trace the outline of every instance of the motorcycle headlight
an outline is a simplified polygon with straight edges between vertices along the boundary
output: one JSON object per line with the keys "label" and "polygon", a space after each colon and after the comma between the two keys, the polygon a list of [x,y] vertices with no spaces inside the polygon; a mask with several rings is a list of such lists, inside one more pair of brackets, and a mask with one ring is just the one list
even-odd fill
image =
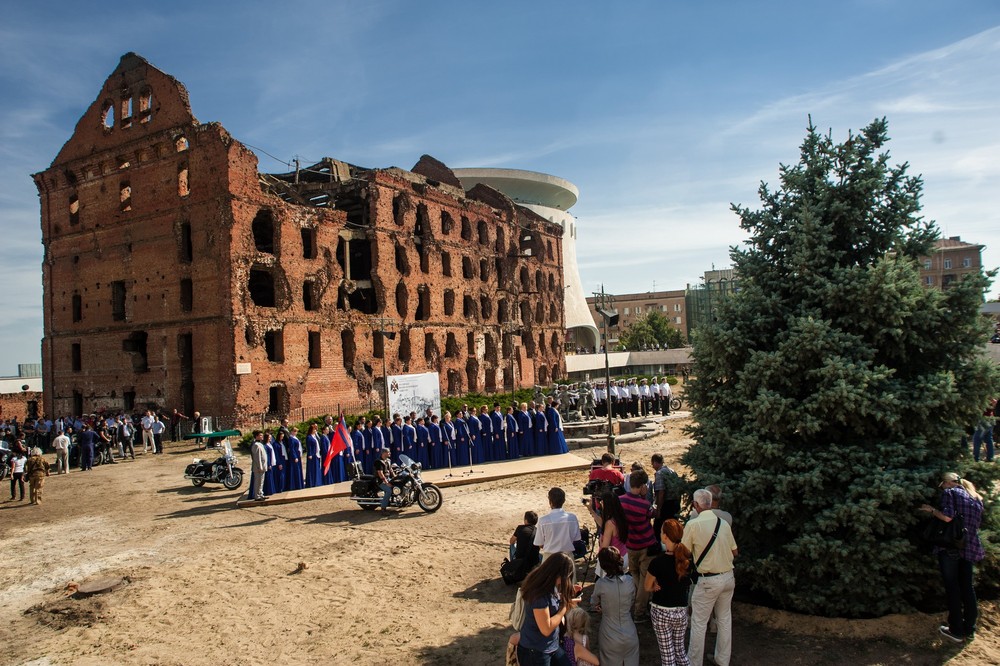
{"label": "motorcycle headlight", "polygon": [[422,464],[420,463],[416,463],[415,466],[414,466],[416,470],[421,470],[422,468]]}

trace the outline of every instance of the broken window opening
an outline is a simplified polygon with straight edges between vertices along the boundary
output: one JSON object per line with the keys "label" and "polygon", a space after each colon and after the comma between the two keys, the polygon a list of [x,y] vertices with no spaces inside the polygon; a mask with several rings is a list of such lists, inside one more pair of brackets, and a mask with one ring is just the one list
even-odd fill
{"label": "broken window opening", "polygon": [[303,281],[302,296],[304,308],[307,311],[314,311],[318,310],[318,300],[316,297],[316,284],[314,279],[307,279]]}
{"label": "broken window opening", "polygon": [[520,276],[521,288],[522,292],[526,292],[530,291],[530,280],[528,268],[526,266],[522,266],[520,270]]}
{"label": "broken window opening", "polygon": [[557,354],[561,351],[560,346],[558,334],[554,331],[551,335],[551,341],[550,348],[553,354]]}
{"label": "broken window opening", "polygon": [[556,289],[554,275],[551,273],[549,273],[548,278],[548,287],[551,291]]}
{"label": "broken window opening", "polygon": [[79,219],[80,203],[76,192],[69,197],[69,221],[70,225],[75,225],[79,224],[80,218]]}
{"label": "broken window opening", "polygon": [[429,250],[422,244],[418,244],[418,249],[420,269],[421,273],[425,274],[429,273]]}
{"label": "broken window opening", "polygon": [[349,273],[348,278],[352,280],[370,280],[372,271],[372,251],[371,242],[367,239],[356,239],[348,242],[348,247]]}
{"label": "broken window opening", "polygon": [[427,332],[424,337],[424,354],[425,362],[430,365],[434,362],[437,355],[438,355],[438,351],[433,333]]}
{"label": "broken window opening", "polygon": [[188,175],[188,166],[185,161],[178,166],[178,197],[187,197],[190,193]]}
{"label": "broken window opening", "polygon": [[462,382],[460,373],[456,370],[452,369],[448,371],[448,395],[454,396],[463,393],[462,388]]}
{"label": "broken window opening", "polygon": [[318,369],[322,367],[321,340],[321,333],[318,331],[308,331],[308,353],[309,367],[312,369]]}
{"label": "broken window opening", "polygon": [[497,318],[500,323],[506,323],[508,316],[508,310],[509,308],[507,299],[501,299],[498,304]]}
{"label": "broken window opening", "polygon": [[430,319],[430,291],[426,285],[420,285],[418,288],[418,306],[414,316],[417,321],[426,321]]}
{"label": "broken window opening", "polygon": [[496,377],[496,370],[492,369],[487,369],[485,379],[485,390],[487,394],[491,394],[497,392]]}
{"label": "broken window opening", "polygon": [[356,350],[354,331],[349,329],[344,329],[341,333],[341,342],[343,366],[349,376],[354,378],[354,369]]}
{"label": "broken window opening", "polygon": [[148,371],[148,365],[147,344],[148,334],[144,331],[136,331],[132,333],[123,341],[122,346],[123,351],[131,355],[133,370],[136,373],[144,373]]}
{"label": "broken window opening", "polygon": [[497,359],[497,347],[496,342],[492,334],[488,333],[485,333],[485,360],[496,363]]}
{"label": "broken window opening", "polygon": [[180,281],[180,306],[182,312],[193,312],[193,282],[191,278],[182,278]]}
{"label": "broken window opening", "polygon": [[535,275],[535,292],[542,292],[544,287],[542,272],[540,270],[536,270]]}
{"label": "broken window opening", "polygon": [[458,356],[458,350],[456,338],[453,332],[447,332],[445,356],[447,358],[454,358]]}
{"label": "broken window opening", "polygon": [[544,354],[546,346],[545,343],[545,339],[544,332],[539,332],[538,339],[538,343],[537,348],[539,353]]}
{"label": "broken window opening", "polygon": [[287,389],[284,384],[278,383],[269,387],[269,395],[268,412],[273,415],[282,416],[288,413],[289,405],[289,401]]}
{"label": "broken window opening", "polygon": [[193,253],[192,232],[190,223],[185,222],[180,224],[180,235],[179,258],[181,263],[191,263],[193,259]]}
{"label": "broken window opening", "polygon": [[250,297],[253,303],[260,307],[267,307],[271,308],[276,307],[275,286],[274,277],[269,270],[261,268],[250,269],[248,284],[248,289]]}
{"label": "broken window opening", "polygon": [[347,215],[347,226],[353,228],[360,228],[368,225],[368,204],[366,198],[366,191],[362,188],[356,188],[339,191],[333,194],[333,205],[336,209],[344,211]]}
{"label": "broken window opening", "polygon": [[181,135],[175,139],[175,146],[176,152],[183,152],[189,149],[189,141],[185,136]]}
{"label": "broken window opening", "polygon": [[111,283],[112,301],[112,317],[114,321],[126,321],[126,305],[127,289],[124,281],[115,281]]}
{"label": "broken window opening", "polygon": [[551,368],[551,379],[553,383],[560,381],[561,377],[560,378],[559,368],[558,364],[553,364]]}
{"label": "broken window opening", "polygon": [[481,245],[489,245],[489,237],[487,224],[484,220],[480,219],[477,223],[478,240]]}
{"label": "broken window opening", "polygon": [[475,302],[473,298],[469,295],[465,295],[463,299],[463,316],[467,318],[471,318],[477,315]]}
{"label": "broken window opening", "polygon": [[461,219],[462,228],[461,229],[461,239],[472,241],[472,235],[471,222],[466,216],[462,216]]}
{"label": "broken window opening", "polygon": [[544,385],[548,384],[548,368],[543,365],[538,368],[537,374],[540,384]]}
{"label": "broken window opening", "polygon": [[349,294],[348,301],[350,308],[365,314],[375,314],[378,310],[378,305],[375,288],[358,288]]}
{"label": "broken window opening", "polygon": [[454,221],[452,217],[449,212],[445,211],[441,211],[440,219],[441,223],[441,233],[444,235],[449,235],[454,227]]}
{"label": "broken window opening", "polygon": [[[301,233],[303,253],[303,258],[308,259],[315,259],[317,255],[316,246],[316,229],[310,228],[302,228]],[[338,254],[338,260],[341,264],[341,268],[343,268],[342,257]],[[340,247],[341,240],[338,244],[338,253],[341,252]]]}
{"label": "broken window opening", "polygon": [[505,239],[505,235],[502,227],[498,225],[496,229],[496,239],[494,247],[496,253],[500,254],[504,253]]}
{"label": "broken window opening", "polygon": [[494,260],[494,268],[496,276],[498,286],[504,283],[503,260],[499,257]]}
{"label": "broken window opening", "polygon": [[487,282],[489,278],[489,263],[487,259],[484,258],[480,260],[479,273],[480,271],[480,278],[482,282]]}
{"label": "broken window opening", "polygon": [[129,181],[122,181],[120,185],[120,211],[123,212],[131,211],[132,205],[132,192]]}
{"label": "broken window opening", "polygon": [[429,217],[427,206],[423,203],[418,203],[416,211],[416,220],[414,230],[415,242],[419,243],[422,241],[422,237],[427,234],[430,228]]}
{"label": "broken window opening", "polygon": [[256,249],[260,252],[271,254],[275,254],[275,246],[277,245],[275,237],[275,227],[273,215],[268,209],[262,209],[256,215],[252,223],[252,233]]}
{"label": "broken window opening", "polygon": [[269,362],[280,363],[284,363],[284,355],[283,334],[283,330],[269,330],[264,333],[264,345],[267,359]]}
{"label": "broken window opening", "polygon": [[152,93],[150,90],[141,91],[139,98],[139,115],[140,123],[148,123],[152,118]]}
{"label": "broken window opening", "polygon": [[131,126],[132,121],[133,101],[132,97],[127,97],[121,100],[121,109],[120,116],[122,129],[127,128]]}
{"label": "broken window opening", "polygon": [[405,208],[403,195],[399,193],[394,195],[392,202],[392,210],[393,218],[396,224],[401,226],[404,221]]}
{"label": "broken window opening", "polygon": [[81,343],[72,343],[71,352],[71,362],[72,372],[82,372],[82,356]]}
{"label": "broken window opening", "polygon": [[411,357],[410,332],[407,328],[400,331],[400,339],[398,351],[398,360],[405,364],[409,362]]}
{"label": "broken window opening", "polygon": [[386,334],[381,331],[373,331],[372,334],[373,357],[381,359],[384,355],[384,351]]}
{"label": "broken window opening", "polygon": [[547,241],[547,259],[550,261],[554,260],[553,259],[553,246],[551,241]]}
{"label": "broken window opening", "polygon": [[474,274],[471,257],[463,256],[462,261],[462,270],[464,279],[470,279],[474,278]]}
{"label": "broken window opening", "polygon": [[492,314],[492,303],[489,297],[485,294],[480,296],[480,310],[483,320],[490,318]]}
{"label": "broken window opening", "polygon": [[444,313],[449,316],[454,314],[455,292],[451,289],[447,289],[444,294]]}
{"label": "broken window opening", "polygon": [[557,309],[554,303],[550,304],[549,315],[549,323],[556,323],[558,320],[558,314]]}
{"label": "broken window opening", "polygon": [[397,285],[395,291],[396,308],[399,317],[405,319],[408,313],[408,291],[404,282],[400,281]]}
{"label": "broken window opening", "polygon": [[[540,324],[544,324],[544,309],[543,305],[541,301],[536,303],[535,314],[535,323]],[[544,347],[544,343],[540,346]]]}
{"label": "broken window opening", "polygon": [[75,323],[82,321],[82,298],[80,294],[72,294],[72,322]]}
{"label": "broken window opening", "polygon": [[530,324],[531,320],[531,313],[530,304],[524,300],[519,303],[519,309],[521,321],[522,324]]}
{"label": "broken window opening", "polygon": [[451,258],[450,253],[443,251],[441,253],[441,258],[442,272],[443,276],[448,277],[452,277],[451,262]]}
{"label": "broken window opening", "polygon": [[468,356],[476,356],[476,341],[474,332],[470,331],[467,334],[467,348]]}
{"label": "broken window opening", "polygon": [[106,102],[104,108],[101,118],[103,129],[106,131],[113,129],[115,122],[114,105],[110,102]]}
{"label": "broken window opening", "polygon": [[474,392],[478,391],[478,362],[474,359],[470,359],[467,363],[466,371],[468,383],[469,391]]}
{"label": "broken window opening", "polygon": [[409,276],[410,270],[406,250],[400,243],[396,242],[394,245],[394,257],[396,269],[404,276]]}

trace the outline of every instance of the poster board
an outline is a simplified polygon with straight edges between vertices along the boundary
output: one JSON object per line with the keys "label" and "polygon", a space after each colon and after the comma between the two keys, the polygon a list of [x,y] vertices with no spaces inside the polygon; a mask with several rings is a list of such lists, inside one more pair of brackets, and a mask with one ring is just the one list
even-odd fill
{"label": "poster board", "polygon": [[439,373],[434,372],[416,374],[400,375],[389,375],[388,382],[389,415],[397,413],[404,416],[414,411],[419,416],[423,416],[428,408],[439,417],[441,413]]}

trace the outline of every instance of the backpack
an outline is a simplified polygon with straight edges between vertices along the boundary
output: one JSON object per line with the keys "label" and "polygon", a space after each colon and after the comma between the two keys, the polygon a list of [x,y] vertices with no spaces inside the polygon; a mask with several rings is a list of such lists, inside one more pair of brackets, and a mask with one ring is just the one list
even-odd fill
{"label": "backpack", "polygon": [[515,599],[511,606],[509,613],[509,620],[512,626],[515,631],[520,631],[525,621],[525,604],[520,589],[518,589],[516,593]]}

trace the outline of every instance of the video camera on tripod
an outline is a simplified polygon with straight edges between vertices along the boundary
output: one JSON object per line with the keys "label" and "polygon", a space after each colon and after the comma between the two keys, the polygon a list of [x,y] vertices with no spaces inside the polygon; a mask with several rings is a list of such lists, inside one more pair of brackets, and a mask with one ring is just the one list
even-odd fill
{"label": "video camera on tripod", "polygon": [[[621,496],[625,491],[623,483],[624,471],[624,466],[619,457],[606,453],[599,459],[593,459],[589,479],[582,491],[584,496],[590,495],[598,497],[606,493],[611,492]],[[611,470],[617,470],[616,474]]]}

